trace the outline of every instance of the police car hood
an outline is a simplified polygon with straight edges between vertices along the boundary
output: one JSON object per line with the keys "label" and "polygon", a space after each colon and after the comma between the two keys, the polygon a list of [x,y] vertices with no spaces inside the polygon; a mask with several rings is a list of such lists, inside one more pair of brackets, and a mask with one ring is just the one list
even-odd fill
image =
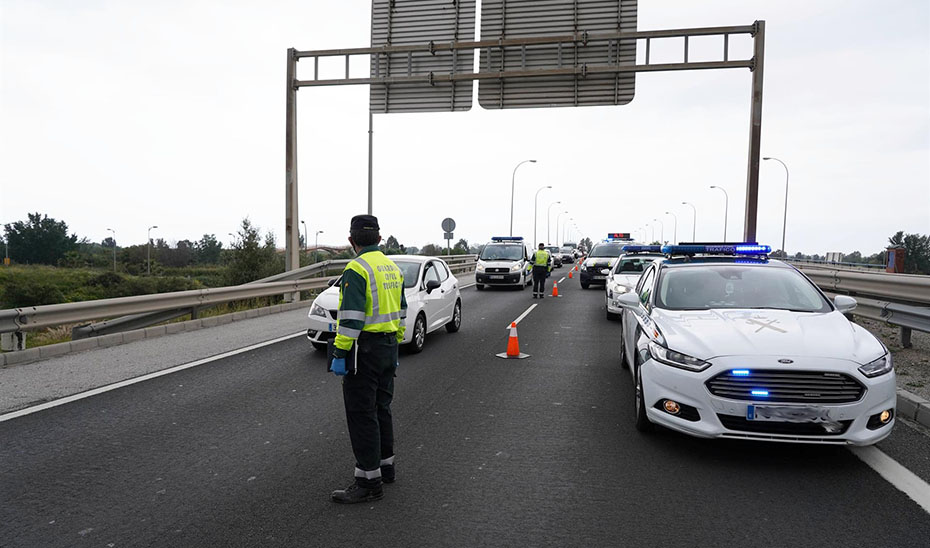
{"label": "police car hood", "polygon": [[634,272],[636,273],[622,274],[614,274],[613,279],[616,283],[632,288],[636,285],[641,276],[641,272]]}
{"label": "police car hood", "polygon": [[616,261],[618,257],[590,257],[583,262],[587,266],[595,266],[612,267]]}
{"label": "police car hood", "polygon": [[515,259],[513,260],[496,260],[492,261],[488,260],[480,260],[480,263],[486,268],[509,268],[516,264],[524,259]]}
{"label": "police car hood", "polygon": [[840,312],[818,313],[793,312],[784,310],[718,309],[695,311],[681,311],[654,309],[652,315],[669,349],[705,360],[725,356],[764,356],[844,359],[865,365],[883,355],[884,349],[880,342],[866,330],[850,322]]}

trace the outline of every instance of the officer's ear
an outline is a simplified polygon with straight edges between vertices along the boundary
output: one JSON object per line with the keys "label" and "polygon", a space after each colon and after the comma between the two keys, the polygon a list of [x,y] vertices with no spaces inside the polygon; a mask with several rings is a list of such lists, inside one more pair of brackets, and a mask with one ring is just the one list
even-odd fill
{"label": "officer's ear", "polygon": [[354,241],[351,237],[348,237],[348,241],[353,251],[357,251],[357,247]]}

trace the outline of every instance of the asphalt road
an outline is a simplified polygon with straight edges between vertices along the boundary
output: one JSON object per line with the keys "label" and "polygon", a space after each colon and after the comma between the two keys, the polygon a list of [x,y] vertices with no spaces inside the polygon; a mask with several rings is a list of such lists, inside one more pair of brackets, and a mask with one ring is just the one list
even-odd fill
{"label": "asphalt road", "polygon": [[[353,463],[345,427],[339,380],[325,372],[324,357],[298,338],[0,423],[0,543],[5,547],[106,546],[562,546],[928,546],[930,515],[844,448],[693,439],[666,431],[641,436],[632,426],[632,390],[628,373],[617,365],[616,324],[604,320],[601,290],[581,291],[575,279],[559,285],[563,298],[532,301],[530,291],[465,289],[462,331],[433,333],[422,355],[402,355],[394,404],[398,483],[385,486],[385,499],[368,505],[343,506],[330,503],[328,493],[351,482]],[[930,443],[925,435],[902,424],[882,449],[923,477]],[[540,305],[519,324],[520,343],[529,360],[502,360],[493,355],[506,349],[508,323],[537,301]]]}

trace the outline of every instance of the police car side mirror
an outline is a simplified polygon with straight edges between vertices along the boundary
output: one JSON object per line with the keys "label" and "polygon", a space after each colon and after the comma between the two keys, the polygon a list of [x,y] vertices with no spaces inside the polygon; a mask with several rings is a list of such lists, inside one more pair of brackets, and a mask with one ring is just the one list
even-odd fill
{"label": "police car side mirror", "polygon": [[619,296],[615,297],[615,301],[622,307],[627,308],[637,308],[640,304],[639,295],[632,291],[623,294]]}
{"label": "police car side mirror", "polygon": [[336,278],[335,278],[328,280],[327,285],[330,287],[338,283],[339,279],[338,277]]}
{"label": "police car side mirror", "polygon": [[834,304],[837,310],[841,313],[845,314],[854,310],[857,306],[857,301],[852,297],[844,295],[837,295],[834,299]]}
{"label": "police car side mirror", "polygon": [[438,289],[441,285],[440,281],[435,280],[431,280],[426,283],[426,290],[427,294],[430,294],[433,290]]}

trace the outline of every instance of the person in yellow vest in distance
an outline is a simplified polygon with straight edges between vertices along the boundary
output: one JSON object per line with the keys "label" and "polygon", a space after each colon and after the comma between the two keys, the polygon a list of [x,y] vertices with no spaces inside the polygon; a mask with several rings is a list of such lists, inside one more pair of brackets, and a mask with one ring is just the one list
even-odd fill
{"label": "person in yellow vest in distance", "polygon": [[551,269],[551,256],[545,248],[544,244],[540,243],[537,250],[534,254],[531,261],[532,265],[533,281],[533,298],[544,298],[545,288],[545,281],[548,276]]}
{"label": "person in yellow vest in distance", "polygon": [[338,320],[331,370],[343,379],[343,395],[350,440],[355,459],[354,481],[348,488],[335,491],[330,495],[334,502],[347,504],[373,501],[383,498],[382,483],[393,483],[395,479],[394,458],[394,441],[391,408],[395,377],[398,366],[398,344],[404,337],[407,307],[402,271],[378,249],[381,238],[377,217],[359,214],[351,219],[349,242],[358,256],[345,267],[340,283]]}

